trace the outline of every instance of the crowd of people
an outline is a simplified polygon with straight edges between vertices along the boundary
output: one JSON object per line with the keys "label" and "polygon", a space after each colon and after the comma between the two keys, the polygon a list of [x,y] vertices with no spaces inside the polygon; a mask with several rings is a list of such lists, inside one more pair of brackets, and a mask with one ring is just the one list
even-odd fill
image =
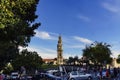
{"label": "crowd of people", "polygon": [[99,79],[103,79],[107,80],[105,79],[110,80],[108,79],[113,80],[120,80],[120,68],[119,67],[117,68],[110,68],[110,66],[107,70],[107,68],[103,68],[101,67],[98,69],[95,68],[93,69],[94,77],[97,77]]}
{"label": "crowd of people", "polygon": [[2,74],[0,74],[0,80],[6,80],[6,75]]}
{"label": "crowd of people", "polygon": [[[99,67],[99,68],[85,69],[80,67],[80,69],[86,72],[88,72],[92,74],[93,74],[93,80],[99,79],[100,80],[120,80],[120,68],[119,67],[117,68],[109,68],[111,67],[107,68]],[[5,74],[0,74],[0,80],[7,80],[6,77],[8,76],[3,75]],[[75,67],[72,66],[72,68],[75,68]],[[77,66],[76,69],[77,71]],[[33,78],[35,78],[34,76]],[[69,67],[70,69],[70,66]],[[67,67],[67,69],[68,69],[68,68]],[[73,70],[74,70],[75,69],[73,69]]]}

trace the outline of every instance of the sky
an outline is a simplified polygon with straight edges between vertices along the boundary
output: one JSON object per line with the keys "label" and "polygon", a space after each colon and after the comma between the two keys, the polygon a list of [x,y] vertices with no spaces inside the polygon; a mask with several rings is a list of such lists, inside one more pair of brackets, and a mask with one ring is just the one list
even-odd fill
{"label": "sky", "polygon": [[119,37],[120,31],[120,0],[40,0],[39,4],[38,4],[36,13],[38,16],[38,17],[35,22],[40,22],[41,24],[41,26],[36,30],[35,31],[36,33],[34,37],[32,37],[30,44],[29,42],[28,50],[32,51],[36,51],[42,58],[56,58],[57,56],[57,48],[58,36],[60,35],[62,36],[63,52],[63,57],[66,58],[70,57],[70,56],[74,57],[75,56],[81,57],[83,52],[81,51],[86,47],[84,46],[89,45],[92,43],[96,41],[101,42],[103,42],[111,45],[112,57],[117,57],[120,52],[120,35]]}

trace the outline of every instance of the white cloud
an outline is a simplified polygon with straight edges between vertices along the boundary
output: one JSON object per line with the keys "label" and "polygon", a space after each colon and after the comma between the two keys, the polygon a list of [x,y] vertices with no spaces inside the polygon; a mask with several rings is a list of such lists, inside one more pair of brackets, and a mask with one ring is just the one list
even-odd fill
{"label": "white cloud", "polygon": [[73,38],[78,41],[82,42],[86,44],[90,44],[94,41],[92,41],[88,39],[76,36],[73,37]]}
{"label": "white cloud", "polygon": [[45,40],[50,39],[55,40],[57,38],[53,35],[52,34],[54,33],[51,33],[51,36],[50,33],[43,31],[41,31],[35,30],[36,34],[35,33],[35,37],[37,37],[41,39],[47,39]]}
{"label": "white cloud", "polygon": [[24,49],[22,46],[17,47],[19,48],[20,52]]}
{"label": "white cloud", "polygon": [[111,1],[109,1],[102,3],[102,6],[107,10],[114,13],[118,13],[119,15],[120,11],[120,0],[114,0],[110,2]]}
{"label": "white cloud", "polygon": [[112,57],[117,58],[120,53],[120,51],[116,50],[114,50],[113,49],[112,54],[113,52]]}
{"label": "white cloud", "polygon": [[82,20],[88,22],[92,20],[88,17],[83,15],[78,15],[78,18]]}
{"label": "white cloud", "polygon": [[[53,59],[57,57],[57,51],[52,49],[49,49],[41,47],[37,48],[39,47],[35,48],[37,47],[27,47],[28,51],[36,51],[39,55],[40,56],[45,59],[48,58],[49,59]],[[25,48],[19,47],[20,51],[22,51],[22,49],[27,49]]]}
{"label": "white cloud", "polygon": [[70,45],[72,46],[68,46],[68,48],[84,48],[86,46],[82,45]]}
{"label": "white cloud", "polygon": [[37,52],[38,52],[39,55],[43,58],[56,58],[57,56],[57,51],[55,50],[44,48],[28,48],[28,50],[32,50],[33,52],[33,50]]}
{"label": "white cloud", "polygon": [[111,46],[110,49],[112,53],[112,57],[115,58],[117,58],[120,53],[120,48],[119,44],[120,44],[119,40],[117,41],[118,40],[109,42]]}
{"label": "white cloud", "polygon": [[[31,51],[35,51],[44,59],[53,59],[57,57],[57,50],[49,49],[40,47],[40,48],[31,47],[27,47],[28,50]],[[67,59],[66,58],[68,59],[68,58],[72,56],[72,57],[77,56],[80,58],[81,58],[81,55],[79,55],[71,53],[64,53],[63,51],[63,58]]]}

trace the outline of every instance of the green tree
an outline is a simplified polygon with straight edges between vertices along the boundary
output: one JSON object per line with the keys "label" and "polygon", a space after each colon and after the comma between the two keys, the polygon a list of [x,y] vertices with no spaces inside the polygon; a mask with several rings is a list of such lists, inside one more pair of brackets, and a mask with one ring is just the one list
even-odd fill
{"label": "green tree", "polygon": [[75,63],[80,61],[79,60],[78,56],[75,56],[73,59],[74,64],[77,64]]}
{"label": "green tree", "polygon": [[120,63],[120,53],[117,58],[117,63]]}
{"label": "green tree", "polygon": [[43,62],[41,57],[36,53],[38,52],[33,52],[29,51],[26,49],[21,52],[20,53],[16,58],[16,59],[12,61],[12,65],[15,71],[16,70],[20,70],[21,66],[24,66],[27,70],[31,71],[29,70],[35,69],[33,70],[38,69],[41,67],[41,66]]}
{"label": "green tree", "polygon": [[76,57],[69,57],[68,61],[66,62],[69,64],[74,64],[75,66],[75,62],[79,62],[78,56],[74,56]]}
{"label": "green tree", "polygon": [[0,28],[4,28],[7,24],[13,24],[18,21],[17,17],[14,17],[14,14],[12,10],[15,6],[15,1],[13,0],[9,1],[11,0],[0,0]]}
{"label": "green tree", "polygon": [[89,65],[89,59],[84,56],[80,59],[81,66],[82,65],[84,64],[82,63],[86,63],[86,65]]}
{"label": "green tree", "polygon": [[37,17],[37,15],[35,13],[37,5],[39,1],[40,0],[1,0],[0,3],[0,45],[1,43],[0,48],[0,71],[6,64],[6,63],[10,62],[14,59],[15,59],[18,54],[19,54],[19,50],[18,47],[20,46],[24,47],[28,46],[29,41],[30,43],[31,37],[33,37],[35,33],[35,31],[34,30],[38,28],[40,25],[40,23],[36,23],[34,22]]}
{"label": "green tree", "polygon": [[72,64],[73,62],[73,57],[69,57],[68,62],[67,60],[67,64]]}
{"label": "green tree", "polygon": [[112,59],[110,56],[112,54],[110,48],[108,47],[112,47],[111,46],[105,43],[99,42],[95,42],[89,46],[86,46],[85,50],[84,48],[83,51],[83,57],[84,55],[87,59],[91,60],[94,64],[100,64],[98,63],[103,64],[107,64],[111,63]]}
{"label": "green tree", "polygon": [[6,64],[6,65],[3,70],[4,74],[10,74],[11,72],[12,70],[13,72],[13,65],[12,67],[11,63],[10,63]]}
{"label": "green tree", "polygon": [[30,20],[30,22],[34,21],[34,17],[37,17],[34,12],[36,9],[36,4],[37,4],[39,0],[0,0],[0,28],[9,27],[11,26],[9,25],[13,25],[19,22],[20,21],[22,20],[20,19],[28,20],[28,23]]}

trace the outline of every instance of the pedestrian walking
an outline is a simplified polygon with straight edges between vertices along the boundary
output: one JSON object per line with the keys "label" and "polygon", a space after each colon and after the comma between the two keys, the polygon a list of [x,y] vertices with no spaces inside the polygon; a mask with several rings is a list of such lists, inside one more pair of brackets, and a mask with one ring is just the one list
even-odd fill
{"label": "pedestrian walking", "polygon": [[100,73],[100,80],[102,79],[102,67],[101,66],[99,71]]}
{"label": "pedestrian walking", "polygon": [[117,73],[118,75],[117,70],[115,67],[113,71],[114,75],[114,79],[117,80]]}
{"label": "pedestrian walking", "polygon": [[0,76],[0,80],[3,80],[3,77],[1,73]]}

